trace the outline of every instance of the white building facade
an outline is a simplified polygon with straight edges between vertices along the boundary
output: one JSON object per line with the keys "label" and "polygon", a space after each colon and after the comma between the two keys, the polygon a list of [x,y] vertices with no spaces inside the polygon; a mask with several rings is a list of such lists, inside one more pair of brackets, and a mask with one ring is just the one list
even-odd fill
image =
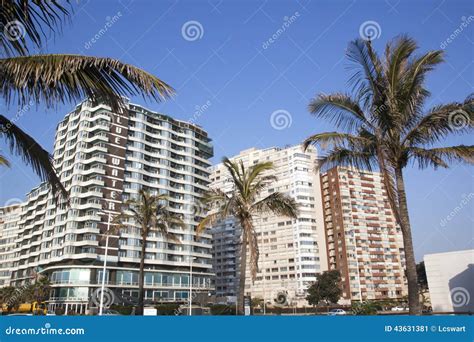
{"label": "white building facade", "polygon": [[[282,305],[306,305],[306,288],[317,279],[315,275],[327,269],[324,228],[321,199],[319,174],[315,171],[316,161],[316,152],[313,147],[304,152],[301,145],[286,148],[249,149],[230,159],[237,162],[242,161],[245,166],[249,167],[259,162],[272,162],[275,169],[269,172],[278,179],[260,194],[262,198],[274,192],[281,192],[294,198],[298,202],[300,212],[297,219],[266,214],[254,218],[254,225],[258,236],[259,250],[259,270],[254,284],[250,279],[249,269],[247,266],[246,294],[264,299],[267,304],[276,304],[275,299],[283,293],[287,301]],[[212,228],[213,240],[213,255],[216,295],[220,297],[226,297],[230,302],[237,294],[239,280],[241,234],[239,225],[232,217]],[[211,187],[218,188],[224,191],[231,191],[231,185],[227,180],[229,176],[223,164],[219,164],[211,168]]]}
{"label": "white building facade", "polygon": [[474,250],[469,250],[424,255],[424,260],[431,302],[433,312],[455,312],[474,313]]}

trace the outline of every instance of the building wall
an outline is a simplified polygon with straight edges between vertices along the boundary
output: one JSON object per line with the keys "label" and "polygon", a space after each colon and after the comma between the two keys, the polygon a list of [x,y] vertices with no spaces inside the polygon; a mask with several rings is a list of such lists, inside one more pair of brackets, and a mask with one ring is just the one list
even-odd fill
{"label": "building wall", "polygon": [[321,175],[322,193],[329,270],[338,269],[342,277],[343,297],[344,301],[357,300],[373,300],[391,298],[401,298],[407,294],[406,280],[404,276],[404,255],[402,235],[391,210],[385,190],[381,173],[363,171],[337,167],[329,170]]}
{"label": "building wall", "polygon": [[19,204],[13,204],[0,208],[0,287],[8,286],[10,285],[11,275],[14,264],[14,258],[15,256],[13,252],[16,246],[15,241],[18,234],[18,221],[21,208]]}
{"label": "building wall", "polygon": [[[285,148],[251,149],[243,151],[230,160],[241,162],[247,167],[259,162],[273,161],[274,170],[270,172],[279,179],[260,194],[262,198],[278,191],[289,195],[295,199],[299,205],[300,214],[297,220],[285,217],[280,217],[270,214],[261,215],[254,218],[254,224],[258,239],[260,256],[259,261],[259,272],[253,284],[250,279],[249,267],[247,267],[247,278],[245,292],[253,297],[265,298],[266,302],[272,304],[279,293],[286,293],[289,303],[301,305],[306,304],[305,296],[307,287],[316,280],[316,274],[327,269],[327,265],[319,177],[315,171],[316,161],[316,151],[311,148],[304,152],[301,145]],[[216,275],[215,283],[217,295],[235,298],[237,292],[240,263],[240,255],[241,233],[239,225],[232,217],[212,228],[213,241],[214,271]],[[231,191],[231,184],[225,180],[229,177],[223,163],[212,167],[211,186],[226,191]]]}
{"label": "building wall", "polygon": [[424,259],[432,308],[434,312],[474,312],[474,250],[465,250],[445,253],[441,253],[425,255]]}
{"label": "building wall", "polygon": [[[159,233],[153,233],[148,239],[145,264],[148,274],[145,280],[146,296],[155,300],[183,300],[188,294],[189,269],[192,257],[195,289],[210,290],[211,264],[211,236],[206,231],[197,238],[195,228],[203,214],[195,210],[196,204],[208,188],[210,162],[213,150],[206,132],[199,127],[146,109],[138,105],[128,104],[122,113],[114,113],[104,104],[85,101],[79,105],[60,122],[57,128],[54,150],[55,166],[62,182],[70,194],[70,207],[54,199],[47,184],[42,184],[28,193],[18,218],[18,236],[15,242],[14,256],[15,260],[11,280],[14,285],[21,285],[39,271],[50,275],[55,289],[54,301],[88,302],[92,292],[98,288],[102,275],[102,266],[108,217],[120,213],[122,202],[137,195],[141,188],[153,194],[164,194],[168,196],[170,209],[184,219],[186,227],[173,226],[171,230],[182,243],[167,240]],[[137,274],[141,239],[139,226],[131,221],[129,226],[118,234],[112,234],[109,240],[107,286],[120,295],[136,297],[138,284]]]}

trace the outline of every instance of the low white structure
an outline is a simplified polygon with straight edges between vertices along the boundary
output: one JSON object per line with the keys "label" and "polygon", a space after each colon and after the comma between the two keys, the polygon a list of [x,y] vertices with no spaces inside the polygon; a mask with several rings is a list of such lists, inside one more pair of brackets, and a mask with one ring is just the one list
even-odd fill
{"label": "low white structure", "polygon": [[424,257],[432,308],[434,312],[474,312],[474,250],[466,250],[464,251],[459,251],[426,255]]}

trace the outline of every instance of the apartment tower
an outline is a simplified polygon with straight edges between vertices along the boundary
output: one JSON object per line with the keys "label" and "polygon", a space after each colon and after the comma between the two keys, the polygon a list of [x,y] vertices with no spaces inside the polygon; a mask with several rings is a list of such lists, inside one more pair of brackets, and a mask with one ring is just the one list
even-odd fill
{"label": "apartment tower", "polygon": [[328,262],[330,270],[339,270],[342,277],[343,300],[347,302],[364,300],[399,299],[407,294],[406,280],[404,274],[404,251],[401,231],[396,222],[388,200],[382,176],[378,173],[340,167],[335,167],[320,175],[321,179],[325,229],[326,233]]}
{"label": "apartment tower", "polygon": [[[247,168],[260,162],[273,162],[274,170],[268,172],[278,177],[276,181],[261,193],[262,198],[274,192],[284,193],[294,198],[299,205],[299,215],[297,219],[266,214],[254,218],[254,226],[258,235],[259,251],[259,270],[254,284],[250,279],[249,267],[247,267],[247,277],[245,293],[254,297],[264,298],[266,303],[282,305],[305,305],[306,288],[316,280],[316,275],[327,269],[326,251],[319,176],[315,171],[316,161],[316,150],[311,147],[305,153],[300,145],[285,148],[251,149],[245,150],[230,160],[241,163]],[[241,233],[239,225],[234,218],[230,217],[220,223],[211,230],[213,235],[213,254],[216,294],[224,300],[234,301],[237,294],[239,276],[240,260]],[[228,180],[230,176],[222,163],[211,168],[211,187],[231,192],[231,184]],[[280,296],[279,302],[274,301]]]}
{"label": "apartment tower", "polygon": [[[201,217],[195,208],[203,193],[208,189],[210,159],[214,153],[207,133],[199,127],[146,109],[141,106],[129,103],[120,113],[114,112],[106,104],[83,101],[57,125],[54,149],[54,163],[61,181],[70,193],[70,205],[55,201],[47,184],[42,184],[28,193],[26,200],[15,212],[17,223],[15,228],[3,224],[2,237],[10,242],[11,237],[6,235],[10,229],[17,229],[10,279],[3,282],[19,286],[39,273],[48,275],[52,283],[53,293],[50,302],[51,309],[61,306],[67,310],[82,313],[88,308],[97,306],[96,295],[101,283],[108,221],[120,212],[124,201],[137,196],[141,188],[152,194],[167,194],[169,209],[182,217],[187,226],[175,226],[170,229],[181,242],[177,244],[158,233],[151,234],[147,242],[145,260],[145,302],[184,302],[189,294],[190,265],[193,271],[193,291],[211,291],[211,236],[205,232],[198,237],[194,230]],[[127,227],[109,237],[106,282],[109,302],[133,303],[138,294],[138,271],[141,241],[139,225],[130,221]]]}

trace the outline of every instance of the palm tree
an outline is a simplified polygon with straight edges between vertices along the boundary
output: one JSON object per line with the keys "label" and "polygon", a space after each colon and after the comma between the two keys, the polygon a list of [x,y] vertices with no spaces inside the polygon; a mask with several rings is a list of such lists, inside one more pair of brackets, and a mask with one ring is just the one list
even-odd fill
{"label": "palm tree", "polygon": [[228,194],[219,189],[210,189],[204,197],[203,202],[211,208],[210,213],[198,224],[197,233],[201,233],[206,227],[212,227],[219,221],[231,216],[237,219],[242,230],[240,260],[240,277],[238,299],[238,307],[244,313],[244,298],[247,261],[247,248],[249,249],[251,278],[254,282],[258,269],[258,263],[259,253],[257,237],[252,219],[257,215],[269,213],[296,218],[298,214],[297,205],[293,198],[276,191],[262,199],[261,194],[271,183],[277,180],[275,176],[267,174],[274,168],[272,162],[258,163],[248,168],[244,167],[243,162],[237,163],[224,157],[223,162],[230,176],[232,189]]}
{"label": "palm tree", "polygon": [[138,283],[139,287],[138,308],[137,315],[143,314],[144,302],[144,272],[145,256],[147,241],[149,234],[153,232],[160,232],[165,240],[172,240],[176,243],[181,243],[178,239],[170,230],[170,228],[181,227],[185,226],[183,220],[176,214],[170,212],[165,204],[168,198],[163,194],[154,196],[150,194],[145,190],[141,189],[138,194],[138,198],[131,199],[126,202],[124,210],[114,219],[117,229],[129,226],[131,221],[140,226],[141,234],[141,247]]}
{"label": "palm tree", "polygon": [[[5,57],[0,59],[0,95],[8,105],[14,103],[21,108],[42,102],[51,108],[60,103],[81,100],[85,98],[100,99],[111,105],[113,110],[119,110],[123,104],[122,96],[132,96],[140,94],[145,97],[150,97],[158,101],[170,96],[173,92],[171,87],[156,77],[140,69],[113,59],[75,55],[58,54],[38,55],[30,55],[31,48],[42,49],[47,39],[61,29],[63,23],[72,12],[60,2],[41,0],[0,0],[2,9],[0,13],[0,56]],[[21,156],[24,161],[31,166],[41,180],[49,182],[54,192],[59,189],[63,194],[67,195],[57,176],[51,161],[51,155],[45,150],[30,136],[24,132],[12,121],[0,113],[0,136],[8,142],[11,152]]]}
{"label": "palm tree", "polygon": [[307,138],[303,145],[318,145],[329,151],[320,159],[320,167],[327,168],[342,165],[371,170],[376,167],[382,173],[387,194],[393,212],[402,231],[406,263],[406,274],[408,286],[410,314],[420,314],[416,267],[404,180],[403,170],[410,162],[415,163],[422,169],[430,166],[447,168],[452,161],[473,162],[474,146],[463,145],[444,147],[437,146],[449,134],[464,134],[473,128],[473,117],[474,101],[471,96],[461,103],[455,102],[436,106],[428,110],[423,109],[430,94],[425,85],[425,79],[428,73],[443,61],[443,51],[431,51],[418,56],[414,54],[418,47],[414,40],[405,36],[399,36],[387,44],[384,57],[382,60],[373,49],[370,41],[357,40],[350,43],[346,53],[355,71],[350,80],[354,90],[352,94],[337,93],[329,95],[321,94],[309,104],[309,110],[316,118],[327,119],[342,131],[316,134]]}

